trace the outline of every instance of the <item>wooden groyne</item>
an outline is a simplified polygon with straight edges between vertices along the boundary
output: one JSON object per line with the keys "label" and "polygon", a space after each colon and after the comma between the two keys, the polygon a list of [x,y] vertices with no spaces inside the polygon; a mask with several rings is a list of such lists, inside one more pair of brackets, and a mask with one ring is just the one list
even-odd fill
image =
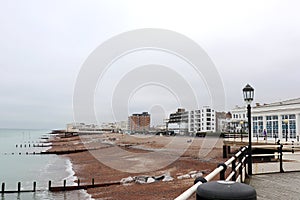
{"label": "wooden groyne", "polygon": [[46,142],[48,143],[44,143],[30,144],[31,143],[27,144],[16,144],[15,147],[18,148],[25,148],[40,147],[51,147],[52,145],[53,144]]}
{"label": "wooden groyne", "polygon": [[[116,181],[100,183],[95,183],[94,178],[93,178],[91,182],[91,184],[80,184],[80,179],[77,180],[77,185],[67,186],[66,181],[66,180],[63,181],[63,185],[61,186],[52,186],[52,182],[50,180],[48,183],[48,190],[52,192],[68,191],[75,190],[86,189],[90,188],[103,187],[107,187],[113,185],[120,185],[120,181]],[[5,183],[2,183],[1,186],[1,194],[10,193],[23,193],[30,192],[43,191],[41,190],[37,190],[37,186],[36,182],[33,182],[33,186],[32,189],[22,190],[21,187],[21,182],[19,182],[18,181],[16,190],[6,190],[5,187]]]}
{"label": "wooden groyne", "polygon": [[1,188],[1,192],[2,194],[7,193],[17,193],[32,192],[36,192],[36,182],[33,182],[33,186],[32,190],[21,190],[21,182],[18,182],[17,187],[17,189],[15,190],[5,190],[5,183],[2,183]]}
{"label": "wooden groyne", "polygon": [[96,150],[94,149],[75,149],[71,150],[65,150],[49,151],[45,151],[40,153],[43,154],[54,154],[58,155],[67,154],[76,153],[83,152],[91,150]]}
{"label": "wooden groyne", "polygon": [[96,183],[95,185],[94,179],[93,177],[91,184],[88,184],[80,185],[80,179],[77,180],[77,185],[69,186],[66,185],[66,180],[63,181],[63,186],[57,186],[53,187],[51,184],[51,181],[49,181],[48,186],[48,190],[52,192],[68,191],[72,190],[76,190],[92,188],[101,187],[107,187],[113,185],[120,185],[120,181],[107,182],[103,183]]}

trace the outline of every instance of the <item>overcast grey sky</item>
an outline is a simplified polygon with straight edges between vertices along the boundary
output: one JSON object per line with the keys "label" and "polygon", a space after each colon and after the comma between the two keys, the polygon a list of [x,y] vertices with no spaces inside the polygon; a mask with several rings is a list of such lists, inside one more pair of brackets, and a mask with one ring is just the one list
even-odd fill
{"label": "overcast grey sky", "polygon": [[[0,96],[0,127],[21,128],[63,128],[66,123],[73,121],[72,98],[76,78],[83,63],[95,48],[108,39],[123,32],[141,28],[159,28],[172,30],[187,36],[196,42],[203,48],[213,61],[222,79],[226,96],[226,110],[230,110],[233,106],[243,104],[241,89],[249,82],[255,89],[255,102],[267,103],[274,101],[300,97],[299,91],[300,79],[300,24],[299,1],[256,0],[246,1],[235,0],[183,1],[166,0],[162,1],[100,0],[42,0],[29,0],[25,1],[7,0],[0,0]],[[130,111],[137,112],[143,109],[143,99],[137,96],[135,101],[139,102],[136,109],[131,104]]]}

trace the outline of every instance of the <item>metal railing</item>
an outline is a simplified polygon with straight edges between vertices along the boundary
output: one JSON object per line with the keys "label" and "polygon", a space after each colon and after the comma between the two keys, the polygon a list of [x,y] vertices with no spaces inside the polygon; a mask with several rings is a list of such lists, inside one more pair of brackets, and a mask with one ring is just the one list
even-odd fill
{"label": "metal railing", "polygon": [[[257,149],[266,150],[273,150],[273,152],[271,153],[261,153],[253,154],[252,157],[257,160],[258,163],[253,163],[257,165],[261,165],[265,164],[266,167],[269,168],[269,171],[254,172],[255,174],[264,173],[274,173],[278,172],[282,173],[286,171],[300,171],[300,163],[298,159],[299,158],[289,159],[286,157],[291,156],[300,156],[300,148],[299,144],[281,144],[279,143],[275,145],[256,145],[252,146],[253,150]],[[288,165],[292,163],[294,165],[292,169],[288,169]],[[268,161],[258,162],[259,157],[262,160],[266,159]],[[274,163],[273,168],[276,167],[276,169],[272,169],[270,163]],[[276,166],[276,162],[280,164]],[[298,162],[297,163],[294,161],[298,160]]]}
{"label": "metal railing", "polygon": [[[200,184],[213,180],[219,173],[219,180],[223,180],[230,181],[228,180],[239,182],[243,182],[245,181],[246,173],[247,147],[244,147],[233,156],[225,162],[218,165],[216,169],[209,174],[203,178],[196,179],[197,182],[191,187],[184,192],[176,198],[174,199],[177,200],[185,200],[192,196],[196,191],[199,185],[202,185]],[[226,171],[230,166],[231,170],[226,179]]]}

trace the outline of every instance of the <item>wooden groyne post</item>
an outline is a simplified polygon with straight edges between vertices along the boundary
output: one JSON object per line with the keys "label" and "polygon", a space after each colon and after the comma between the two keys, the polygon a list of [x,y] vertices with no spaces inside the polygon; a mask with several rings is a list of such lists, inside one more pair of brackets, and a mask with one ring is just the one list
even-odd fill
{"label": "wooden groyne post", "polygon": [[2,193],[4,193],[5,189],[5,183],[2,183],[1,189],[2,187],[1,192]]}

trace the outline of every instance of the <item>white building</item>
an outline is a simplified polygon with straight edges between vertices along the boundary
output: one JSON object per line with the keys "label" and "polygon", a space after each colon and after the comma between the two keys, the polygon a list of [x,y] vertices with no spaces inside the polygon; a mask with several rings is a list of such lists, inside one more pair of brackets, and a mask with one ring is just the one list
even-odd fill
{"label": "white building", "polygon": [[216,130],[216,113],[214,109],[212,109],[208,106],[205,106],[201,109],[193,110],[189,112],[189,131],[190,133],[205,132],[215,132]]}
{"label": "white building", "polygon": [[[262,104],[264,105],[256,104],[252,109],[252,137],[264,137],[264,130],[269,138],[278,138],[284,140],[287,132],[288,136],[288,140],[293,141],[299,141],[300,133],[300,98],[289,100],[267,104]],[[234,128],[238,129],[242,128],[242,124],[247,128],[247,118],[246,114],[247,112],[246,107],[236,107],[231,111],[232,115],[231,126],[237,126]],[[286,119],[287,125],[285,122]]]}
{"label": "white building", "polygon": [[185,134],[188,133],[195,134],[201,132],[216,132],[216,114],[215,110],[210,108],[209,106],[205,106],[200,109],[199,109],[188,111],[182,108],[179,108],[176,113],[171,113],[170,116],[168,124],[168,129],[171,130],[175,131],[175,133]]}
{"label": "white building", "polygon": [[79,123],[69,123],[71,124],[67,124],[67,132],[75,132],[79,134],[94,133],[101,133],[102,130],[101,129],[98,125],[91,124]]}

